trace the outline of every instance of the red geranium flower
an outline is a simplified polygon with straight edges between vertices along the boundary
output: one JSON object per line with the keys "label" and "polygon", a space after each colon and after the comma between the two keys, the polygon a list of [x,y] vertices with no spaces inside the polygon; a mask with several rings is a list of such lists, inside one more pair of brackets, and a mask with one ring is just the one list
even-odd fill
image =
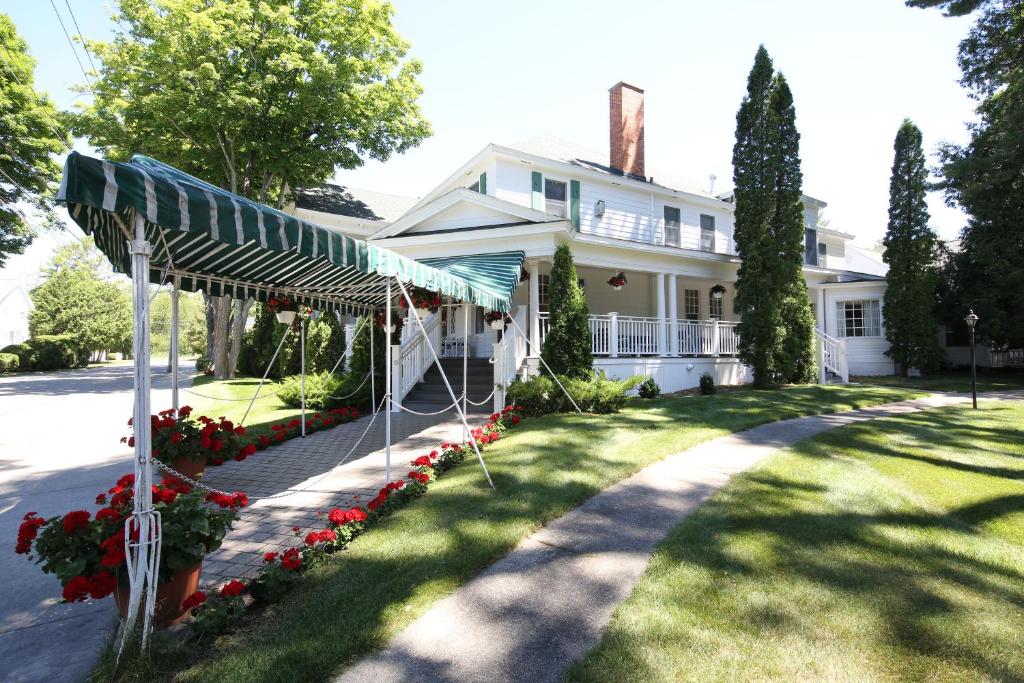
{"label": "red geranium flower", "polygon": [[281,562],[283,569],[295,571],[301,568],[301,556],[298,548],[290,548],[283,553]]}
{"label": "red geranium flower", "polygon": [[71,578],[64,586],[62,596],[65,601],[69,602],[80,601],[84,601],[88,596],[90,586],[87,578],[80,575]]}
{"label": "red geranium flower", "polygon": [[220,593],[222,597],[231,597],[239,595],[245,590],[245,584],[237,580],[231,580],[221,588]]}
{"label": "red geranium flower", "polygon": [[114,575],[105,571],[101,571],[93,575],[89,580],[89,592],[92,598],[97,599],[101,599],[109,595],[115,591],[117,585],[117,581]]}
{"label": "red geranium flower", "polygon": [[190,611],[205,603],[207,596],[203,591],[197,591],[186,597],[182,604],[182,608],[187,611]]}
{"label": "red geranium flower", "polygon": [[276,560],[278,556],[278,552],[266,552],[263,556],[264,563],[268,563],[272,562]]}
{"label": "red geranium flower", "polygon": [[87,511],[81,510],[67,513],[62,522],[63,526],[64,532],[69,535],[87,527],[91,514]]}

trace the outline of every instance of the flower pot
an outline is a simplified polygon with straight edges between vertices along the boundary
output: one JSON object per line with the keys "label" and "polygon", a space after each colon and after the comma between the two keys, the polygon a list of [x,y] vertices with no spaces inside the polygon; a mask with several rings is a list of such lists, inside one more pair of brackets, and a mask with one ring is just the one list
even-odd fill
{"label": "flower pot", "polygon": [[621,285],[616,285],[612,287],[614,291],[621,291],[623,288],[623,286]]}
{"label": "flower pot", "polygon": [[297,313],[296,311],[277,311],[276,316],[278,321],[283,324],[289,324],[293,323],[296,317]]}
{"label": "flower pot", "polygon": [[499,331],[503,330],[505,325],[504,320],[493,320],[489,323],[492,330]]}
{"label": "flower pot", "polygon": [[387,331],[392,334],[396,333],[397,325],[393,323],[389,326],[387,326]]}
{"label": "flower pot", "polygon": [[[173,469],[190,478],[195,479],[205,471],[206,461],[202,460],[196,461],[186,456],[181,456],[171,461],[170,465]],[[168,475],[184,483],[190,485],[188,481],[183,481],[172,475]]]}
{"label": "flower pot", "polygon": [[[166,583],[160,583],[157,588],[153,620],[154,628],[166,628],[182,620],[187,613],[182,607],[183,601],[198,589],[201,567],[201,563],[193,566],[177,570]],[[128,582],[119,582],[114,594],[114,599],[122,619],[126,618],[130,591]]]}

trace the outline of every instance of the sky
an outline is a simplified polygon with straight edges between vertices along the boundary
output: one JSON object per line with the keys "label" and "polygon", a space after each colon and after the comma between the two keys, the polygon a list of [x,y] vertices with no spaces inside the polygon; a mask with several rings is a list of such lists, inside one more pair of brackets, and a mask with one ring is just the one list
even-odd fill
{"label": "sky", "polygon": [[[958,83],[957,46],[974,20],[943,17],[939,11],[906,8],[901,0],[739,0],[693,1],[549,0],[545,2],[485,2],[461,0],[395,0],[394,24],[411,45],[409,55],[423,62],[421,108],[433,126],[433,136],[413,150],[382,163],[369,161],[359,169],[340,171],[334,180],[353,187],[416,197],[426,194],[488,143],[513,143],[545,132],[600,151],[608,145],[608,88],[621,80],[645,89],[647,165],[706,184],[711,173],[717,176],[715,191],[729,189],[736,114],[758,44],[764,44],[793,89],[800,133],[805,193],[826,202],[830,227],[854,234],[857,243],[867,246],[879,241],[885,232],[893,139],[902,120],[909,116],[922,130],[930,165],[935,166],[939,142],[965,143],[974,105]],[[37,61],[36,88],[49,93],[59,106],[70,109],[80,97],[71,87],[84,80],[52,7],[41,0],[0,0],[0,10],[10,14]],[[96,40],[111,37],[112,0],[68,0],[83,34]],[[929,197],[932,225],[943,239],[954,239],[966,220],[936,193]],[[40,239],[27,255],[13,260],[7,271],[30,270],[46,260],[55,243],[71,238],[51,235]],[[64,0],[54,2],[71,34],[77,33]],[[75,148],[88,152],[86,141],[78,141]]]}

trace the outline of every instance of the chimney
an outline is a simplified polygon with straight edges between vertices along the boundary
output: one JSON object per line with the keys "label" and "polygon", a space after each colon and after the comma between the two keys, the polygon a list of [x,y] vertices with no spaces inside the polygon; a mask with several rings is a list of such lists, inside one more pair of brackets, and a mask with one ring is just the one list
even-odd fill
{"label": "chimney", "polygon": [[645,179],[644,138],[644,90],[620,81],[610,89],[610,167],[629,175]]}

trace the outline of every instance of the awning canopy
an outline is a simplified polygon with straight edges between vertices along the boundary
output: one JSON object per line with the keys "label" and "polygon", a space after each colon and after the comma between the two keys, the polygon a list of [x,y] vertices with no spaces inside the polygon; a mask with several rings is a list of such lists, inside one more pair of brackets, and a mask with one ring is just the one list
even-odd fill
{"label": "awning canopy", "polygon": [[346,313],[365,313],[385,305],[384,284],[389,276],[461,301],[508,312],[525,254],[516,252],[416,261],[330,229],[318,226],[216,187],[161,162],[136,154],[129,163],[110,162],[72,152],[67,158],[58,200],[66,202],[71,216],[94,241],[119,272],[130,273],[131,258],[127,241],[133,240],[132,219],[135,212],[145,218],[146,237],[153,247],[150,278],[157,284],[179,275],[181,289],[264,301],[277,292],[288,295],[315,308],[334,308]]}

